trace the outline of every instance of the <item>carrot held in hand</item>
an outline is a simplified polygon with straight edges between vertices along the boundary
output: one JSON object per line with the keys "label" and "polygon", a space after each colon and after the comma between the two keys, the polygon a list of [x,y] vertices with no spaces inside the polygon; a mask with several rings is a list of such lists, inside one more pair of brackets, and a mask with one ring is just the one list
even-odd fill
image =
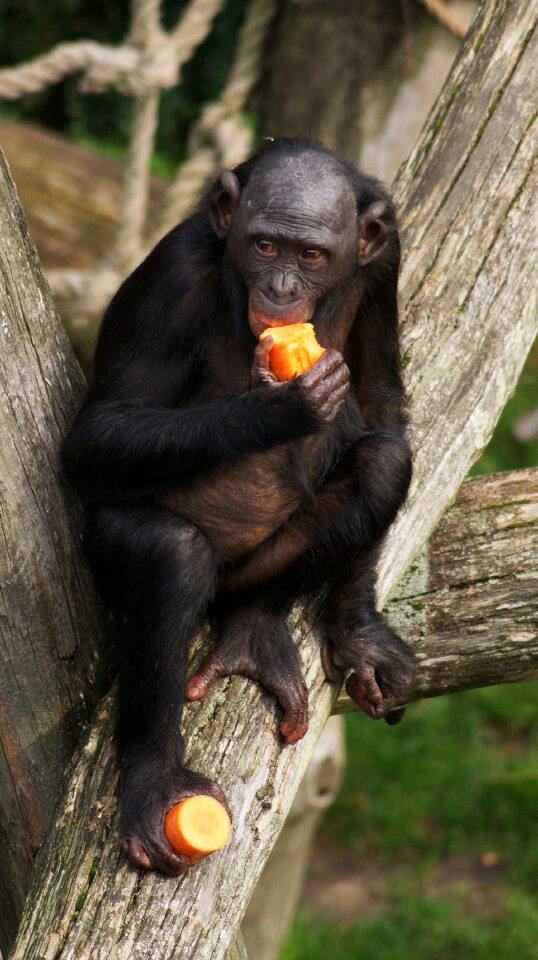
{"label": "carrot held in hand", "polygon": [[230,817],[224,807],[215,799],[206,795],[196,795],[174,805],[166,814],[164,828],[167,839],[176,852],[186,856],[193,860],[199,860],[224,846],[229,840],[231,829]]}
{"label": "carrot held in hand", "polygon": [[271,371],[279,381],[288,381],[311,369],[326,351],[316,340],[313,323],[306,322],[266,328],[261,334],[259,339],[262,340],[269,336],[274,340],[269,359],[269,364]]}

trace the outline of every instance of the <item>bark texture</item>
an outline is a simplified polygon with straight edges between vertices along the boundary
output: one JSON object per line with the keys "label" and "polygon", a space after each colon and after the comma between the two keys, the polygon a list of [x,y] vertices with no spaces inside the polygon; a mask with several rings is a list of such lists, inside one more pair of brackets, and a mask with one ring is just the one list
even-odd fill
{"label": "bark texture", "polygon": [[0,503],[0,948],[13,938],[24,900],[35,851],[54,808],[63,770],[76,742],[95,705],[100,672],[98,642],[102,630],[91,583],[81,551],[79,509],[62,483],[58,453],[61,439],[81,398],[84,381],[58,319],[4,159],[0,157]]}
{"label": "bark texture", "polygon": [[248,906],[241,928],[248,954],[252,960],[277,960],[285,939],[292,924],[298,904],[316,830],[323,812],[334,800],[341,783],[345,762],[345,748],[342,718],[334,716],[329,718],[318,741],[283,828],[275,844]]}
{"label": "bark texture", "polygon": [[[536,81],[538,58],[534,33],[536,5],[492,2],[485,3],[429,124],[396,188],[406,248],[403,277],[404,335],[416,461],[416,477],[409,505],[388,541],[382,564],[380,598],[386,600],[453,498],[467,470],[488,439],[501,408],[512,391],[536,330],[532,271],[536,269],[528,243],[536,201],[536,185],[530,176],[536,143],[529,93]],[[187,707],[185,727],[190,765],[219,780],[226,791],[234,816],[233,837],[227,848],[178,881],[139,873],[121,856],[114,824],[115,771],[109,733],[112,704],[107,700],[70,769],[67,794],[38,862],[13,960],[105,960],[222,959],[228,950],[332,706],[334,694],[321,675],[318,652],[319,637],[314,603],[304,611],[296,607],[291,620],[311,694],[310,733],[294,748],[278,742],[275,706],[251,683],[237,678],[224,681],[205,702]]]}
{"label": "bark texture", "polygon": [[538,247],[533,243],[538,205],[536,102],[532,94],[538,83],[537,5],[488,1],[483,4],[421,138],[394,187],[401,219],[404,256],[400,287],[402,307],[402,345],[411,416],[411,437],[414,450],[414,477],[410,498],[390,534],[380,567],[379,598],[384,602],[454,497],[469,468],[484,448],[506,401],[513,391],[538,327]]}
{"label": "bark texture", "polygon": [[359,4],[351,4],[346,0],[333,0],[329,16],[326,4],[316,2],[298,3],[284,2],[274,30],[266,79],[259,93],[263,100],[260,110],[268,135],[295,136],[309,136],[358,160],[362,136],[362,119],[359,107],[366,86],[378,82],[382,74],[390,78],[387,99],[397,89],[404,69],[405,51],[402,39],[404,32],[403,6],[386,0],[364,0]]}

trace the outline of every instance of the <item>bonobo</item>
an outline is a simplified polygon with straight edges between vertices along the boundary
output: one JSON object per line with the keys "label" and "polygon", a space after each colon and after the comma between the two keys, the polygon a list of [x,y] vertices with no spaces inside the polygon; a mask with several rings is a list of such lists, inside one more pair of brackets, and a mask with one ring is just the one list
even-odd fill
{"label": "bonobo", "polygon": [[[102,594],[117,613],[120,640],[118,746],[121,768],[121,830],[124,850],[135,864],[174,875],[186,870],[189,860],[172,852],[162,829],[166,810],[195,792],[225,800],[218,785],[185,767],[179,728],[183,699],[200,700],[218,677],[239,673],[255,679],[277,697],[283,712],[280,733],[291,744],[307,731],[307,690],[285,617],[294,598],[328,583],[327,643],[321,655],[328,679],[337,682],[351,668],[346,690],[369,716],[398,719],[397,702],[413,676],[413,656],[375,610],[375,568],[380,544],[407,493],[412,467],[406,438],[398,338],[397,293],[399,243],[393,205],[380,184],[321,147],[307,141],[282,139],[267,143],[254,157],[218,178],[194,214],[170,232],[122,285],[105,314],[97,345],[93,381],[63,450],[67,475],[83,496],[87,517],[86,548]],[[258,335],[268,327],[311,320],[325,353],[310,371],[289,382],[277,382],[269,370],[270,336],[258,344]],[[219,627],[219,644],[187,684],[186,665],[190,638],[209,607]]]}

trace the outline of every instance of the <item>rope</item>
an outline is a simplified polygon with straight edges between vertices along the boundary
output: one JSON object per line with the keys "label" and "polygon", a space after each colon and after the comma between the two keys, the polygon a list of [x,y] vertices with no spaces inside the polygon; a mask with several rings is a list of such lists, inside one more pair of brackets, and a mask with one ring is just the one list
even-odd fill
{"label": "rope", "polygon": [[449,10],[444,0],[419,0],[428,11],[434,17],[455,36],[461,39],[465,37],[468,31],[468,26],[461,17],[453,11]]}
{"label": "rope", "polygon": [[161,216],[151,238],[151,245],[185,216],[210,179],[223,167],[233,167],[247,156],[252,145],[253,135],[242,115],[247,98],[258,77],[264,43],[269,25],[276,12],[277,0],[253,0],[239,35],[235,62],[227,83],[218,100],[205,108],[200,119],[192,131],[189,144],[189,158],[180,167],[167,193]]}
{"label": "rope", "polygon": [[137,69],[139,56],[135,49],[126,45],[118,48],[104,46],[92,41],[81,41],[60,45],[45,55],[38,57],[19,67],[0,69],[0,96],[5,99],[16,99],[26,94],[36,92],[58,82],[72,73],[90,70],[93,65],[101,65],[104,70],[114,75],[121,81],[122,77]]}
{"label": "rope", "polygon": [[[46,54],[18,67],[0,70],[0,97],[12,99],[41,90],[76,72],[82,73],[80,85],[83,91],[101,92],[112,86],[135,98],[133,125],[124,181],[124,193],[118,226],[113,246],[93,273],[68,270],[51,271],[49,277],[54,293],[65,301],[68,312],[77,318],[71,324],[79,331],[89,326],[91,320],[100,313],[121,280],[139,261],[148,247],[144,237],[149,195],[150,163],[157,123],[160,91],[176,86],[183,66],[207,36],[225,0],[192,0],[176,26],[168,33],[161,28],[160,0],[133,0],[131,26],[125,42],[117,48],[87,41],[61,44]],[[206,106],[190,137],[188,159],[182,164],[169,188],[158,224],[150,239],[149,247],[186,215],[210,179],[221,167],[233,167],[244,159],[251,147],[252,133],[243,116],[246,100],[257,78],[267,29],[276,9],[278,0],[252,0],[239,36],[236,58],[227,83],[218,100]],[[457,16],[447,9],[444,0],[420,0],[430,13],[459,38],[465,35],[466,27]]]}
{"label": "rope", "polygon": [[179,23],[169,35],[160,28],[159,0],[133,0],[133,24],[129,40],[121,46],[115,47],[102,45],[92,41],[81,41],[59,45],[53,50],[18,67],[0,70],[0,98],[14,99],[29,93],[37,92],[77,72],[84,73],[80,88],[87,92],[102,92],[112,85],[126,94],[141,96],[176,85],[180,69],[208,34],[214,18],[223,5],[224,0],[192,0]]}
{"label": "rope", "polygon": [[[182,67],[206,37],[225,0],[192,0],[177,25],[168,33],[161,28],[159,0],[133,0],[130,30],[124,43],[116,47],[85,41],[62,44],[46,54],[17,67],[0,70],[0,97],[12,99],[41,90],[77,72],[82,74],[80,86],[83,91],[97,93],[113,87],[135,98],[133,125],[125,174],[122,206],[114,244],[93,273],[70,270],[49,271],[52,291],[65,302],[67,312],[76,318],[72,323],[79,333],[101,311],[121,280],[136,264],[149,245],[144,241],[144,228],[147,218],[151,159],[157,123],[160,91],[177,85]],[[253,0],[239,36],[236,60],[220,99],[206,107],[191,136],[189,158],[182,164],[174,181],[170,186],[157,229],[151,239],[150,245],[186,214],[209,180],[221,166],[234,166],[248,154],[252,141],[252,133],[242,115],[248,95],[257,78],[267,27],[276,10],[277,0]]]}
{"label": "rope", "polygon": [[149,199],[150,175],[150,164],[154,143],[158,117],[159,93],[153,93],[147,96],[138,98],[135,104],[135,114],[124,180],[124,190],[117,231],[109,262],[114,263],[127,274],[143,256],[143,235]]}

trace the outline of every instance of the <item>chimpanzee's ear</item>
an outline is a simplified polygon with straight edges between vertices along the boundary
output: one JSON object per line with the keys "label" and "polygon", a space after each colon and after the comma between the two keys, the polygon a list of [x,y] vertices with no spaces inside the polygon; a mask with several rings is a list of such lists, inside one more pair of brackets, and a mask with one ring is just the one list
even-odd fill
{"label": "chimpanzee's ear", "polygon": [[359,265],[365,265],[378,258],[384,251],[390,235],[390,220],[387,224],[390,214],[389,206],[382,201],[376,201],[367,208],[360,216],[358,222],[359,256]]}
{"label": "chimpanzee's ear", "polygon": [[222,174],[221,181],[221,189],[210,199],[209,215],[211,223],[216,234],[219,239],[224,239],[228,232],[240,199],[241,190],[238,178],[230,171],[226,171]]}

